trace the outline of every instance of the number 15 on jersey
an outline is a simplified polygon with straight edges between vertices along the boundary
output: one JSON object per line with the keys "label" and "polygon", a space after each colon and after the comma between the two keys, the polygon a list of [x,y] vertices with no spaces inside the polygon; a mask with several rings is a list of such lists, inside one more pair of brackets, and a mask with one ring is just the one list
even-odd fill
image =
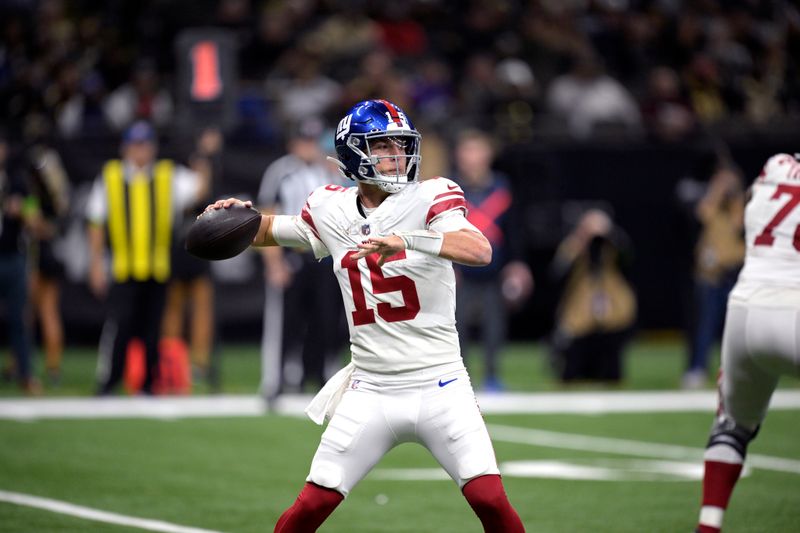
{"label": "number 15 on jersey", "polygon": [[[372,288],[372,293],[376,295],[397,292],[401,293],[403,305],[395,307],[386,302],[379,302],[375,309],[368,307],[362,279],[362,273],[359,267],[359,260],[352,258],[357,252],[351,251],[346,253],[341,262],[342,268],[346,269],[351,288],[355,310],[352,312],[353,324],[357,326],[375,323],[377,319],[375,314],[386,322],[395,322],[411,320],[416,317],[420,310],[420,303],[415,282],[409,277],[402,275],[386,277],[378,263],[378,254],[373,254],[362,258],[366,263]],[[387,259],[386,263],[407,258],[403,251]]]}

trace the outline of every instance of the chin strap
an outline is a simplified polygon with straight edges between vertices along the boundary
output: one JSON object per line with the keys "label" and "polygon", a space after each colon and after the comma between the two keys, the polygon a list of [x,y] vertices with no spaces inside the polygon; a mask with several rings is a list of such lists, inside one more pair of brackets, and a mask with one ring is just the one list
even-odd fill
{"label": "chin strap", "polygon": [[381,182],[372,181],[371,183],[375,185],[381,189],[381,190],[390,194],[394,194],[400,192],[406,184],[393,183]]}

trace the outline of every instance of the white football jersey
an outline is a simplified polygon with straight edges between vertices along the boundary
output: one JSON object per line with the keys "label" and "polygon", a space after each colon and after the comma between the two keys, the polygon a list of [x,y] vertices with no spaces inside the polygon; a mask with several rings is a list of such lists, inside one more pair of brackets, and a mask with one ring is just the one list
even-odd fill
{"label": "white football jersey", "polygon": [[720,386],[720,412],[744,427],[754,429],[764,420],[772,394],[782,374],[796,375],[798,370],[797,354],[800,347],[800,229],[800,163],[789,154],[778,154],[769,159],[752,187],[752,196],[745,209],[745,224],[747,244],[745,263],[736,285],[730,294],[722,343],[722,366]]}
{"label": "white football jersey", "polygon": [[739,285],[761,284],[800,287],[800,162],[789,154],[779,154],[770,158],[752,186],[752,196],[745,209],[746,253],[745,263],[739,277]]}
{"label": "white football jersey", "polygon": [[332,256],[334,272],[339,282],[349,325],[352,359],[356,367],[372,372],[387,373],[403,372],[461,360],[455,320],[455,279],[452,263],[448,260],[411,250],[405,250],[387,259],[382,267],[377,266],[377,253],[356,261],[351,258],[358,252],[357,244],[372,236],[388,236],[394,232],[428,229],[444,233],[465,228],[477,231],[466,219],[466,206],[462,189],[450,179],[436,178],[406,185],[400,192],[391,195],[365,217],[358,209],[357,187],[345,188],[332,184],[317,189],[309,196],[300,216],[275,218],[273,234],[280,245],[302,244],[312,248],[317,258]]}

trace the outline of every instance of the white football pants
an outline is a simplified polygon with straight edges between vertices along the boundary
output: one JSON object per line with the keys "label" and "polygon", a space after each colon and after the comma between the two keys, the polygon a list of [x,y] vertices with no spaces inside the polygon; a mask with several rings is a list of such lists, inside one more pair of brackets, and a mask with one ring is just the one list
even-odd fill
{"label": "white football pants", "polygon": [[427,448],[461,489],[472,478],[488,474],[499,474],[491,441],[476,401],[467,372],[462,362],[458,361],[420,370],[393,375],[371,373],[356,369],[338,407],[324,432],[313,460],[307,481],[336,490],[346,496],[367,474],[390,449],[403,442],[418,442]]}
{"label": "white football pants", "polygon": [[772,287],[763,287],[752,290],[735,290],[729,301],[722,344],[722,371],[720,388],[723,413],[731,417],[736,423],[749,429],[755,429],[765,418],[771,396],[777,385],[780,376],[784,374],[800,376],[800,289]]}

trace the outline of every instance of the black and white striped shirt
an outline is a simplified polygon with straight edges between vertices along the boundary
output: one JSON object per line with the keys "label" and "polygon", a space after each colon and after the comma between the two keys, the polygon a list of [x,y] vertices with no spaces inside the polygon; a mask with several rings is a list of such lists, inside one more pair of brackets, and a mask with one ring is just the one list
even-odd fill
{"label": "black and white striped shirt", "polygon": [[257,200],[260,207],[273,209],[274,214],[298,215],[305,204],[307,197],[318,187],[333,183],[341,185],[342,179],[322,162],[307,163],[293,154],[288,154],[278,159],[268,166],[262,178]]}

